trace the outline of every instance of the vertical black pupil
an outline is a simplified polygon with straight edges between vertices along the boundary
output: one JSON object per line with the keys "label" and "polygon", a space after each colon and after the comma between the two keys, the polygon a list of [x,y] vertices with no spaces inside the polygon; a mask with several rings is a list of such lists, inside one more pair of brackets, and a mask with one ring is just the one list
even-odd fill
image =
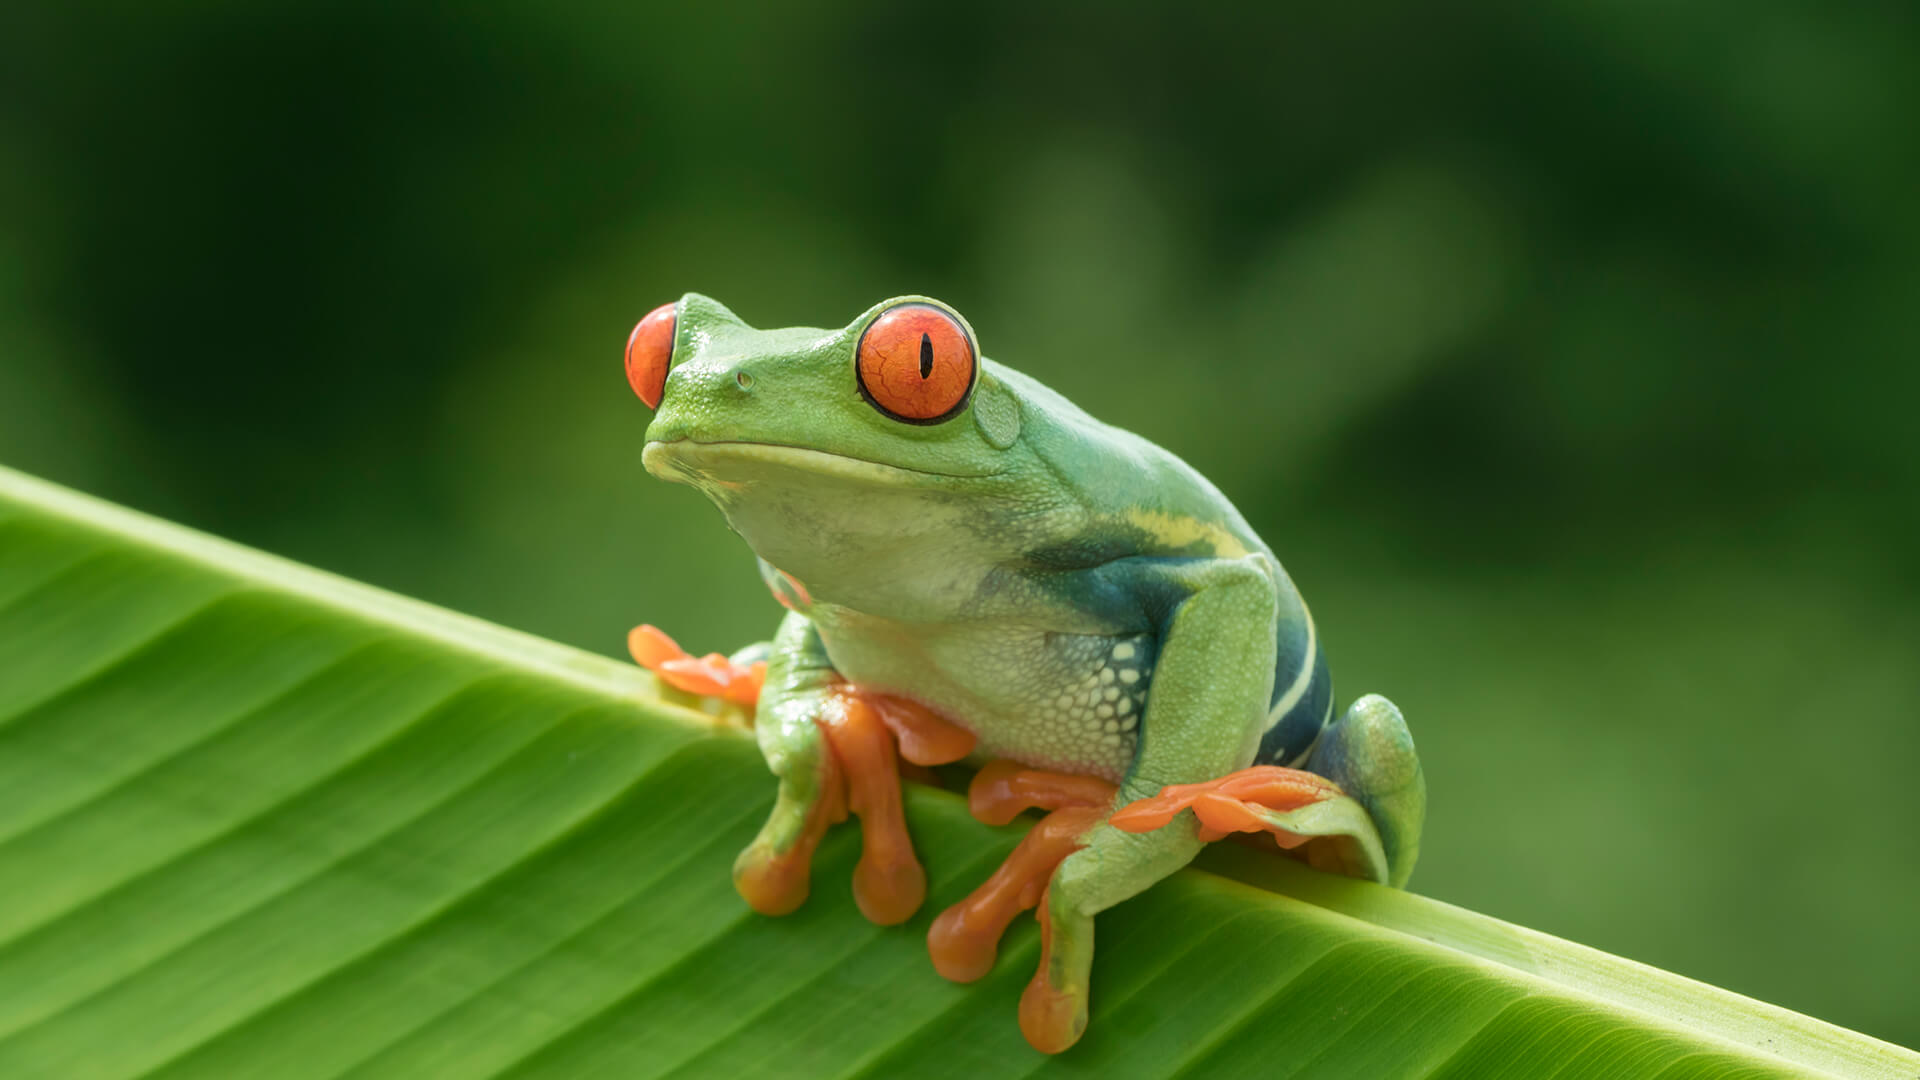
{"label": "vertical black pupil", "polygon": [[934,358],[933,347],[928,333],[923,332],[920,345],[920,375],[923,380],[931,376]]}

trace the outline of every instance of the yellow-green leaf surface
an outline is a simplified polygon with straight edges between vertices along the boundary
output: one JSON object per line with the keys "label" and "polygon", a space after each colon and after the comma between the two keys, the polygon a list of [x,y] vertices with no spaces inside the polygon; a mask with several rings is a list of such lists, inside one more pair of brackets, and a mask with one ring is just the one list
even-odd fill
{"label": "yellow-green leaf surface", "polygon": [[929,906],[905,927],[878,929],[859,917],[848,890],[858,831],[839,829],[820,850],[812,901],[783,920],[753,915],[732,892],[728,867],[767,809],[773,787],[749,740],[718,727],[641,671],[219,542],[0,469],[0,1077],[913,1076],[1630,1077],[1920,1076],[1920,1055],[1782,1010],[1422,898],[1333,878],[1234,846],[1102,917],[1090,1032],[1069,1055],[1044,1059],[1021,1041],[1014,1008],[1038,949],[1032,921],[1019,921],[991,977],[963,988],[934,975],[922,944],[929,918],[987,876],[1019,834],[974,824],[952,794],[915,787],[911,822],[932,882]]}

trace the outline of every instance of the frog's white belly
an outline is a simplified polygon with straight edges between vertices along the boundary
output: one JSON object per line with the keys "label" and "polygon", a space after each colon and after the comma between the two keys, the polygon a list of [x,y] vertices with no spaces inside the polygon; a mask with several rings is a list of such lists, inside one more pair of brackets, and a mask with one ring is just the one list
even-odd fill
{"label": "frog's white belly", "polygon": [[996,620],[929,628],[870,618],[843,609],[815,622],[837,671],[856,685],[909,697],[927,704],[978,736],[977,759],[1008,758],[1039,768],[1100,776],[1118,782],[1132,762],[1148,697],[1155,651],[1151,636],[1066,633]]}

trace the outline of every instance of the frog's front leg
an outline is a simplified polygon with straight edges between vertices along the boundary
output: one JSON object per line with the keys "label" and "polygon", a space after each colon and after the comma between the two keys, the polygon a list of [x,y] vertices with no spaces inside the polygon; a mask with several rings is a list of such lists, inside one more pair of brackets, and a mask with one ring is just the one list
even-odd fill
{"label": "frog's front leg", "polygon": [[766,915],[784,915],[798,908],[809,895],[811,855],[829,825],[846,818],[843,779],[820,722],[833,704],[837,676],[813,627],[803,615],[787,614],[773,643],[756,709],[755,731],[763,756],[779,782],[775,806],[755,840],[737,856],[733,871],[736,888],[750,906]]}
{"label": "frog's front leg", "polygon": [[907,701],[861,691],[841,681],[809,619],[789,612],[773,644],[757,708],[755,730],[763,755],[780,782],[775,806],[759,835],[737,858],[734,869],[735,887],[753,908],[766,914],[783,915],[797,908],[809,895],[811,855],[827,828],[851,811],[861,818],[863,852],[854,877],[854,896],[863,913],[876,924],[891,925],[911,917],[925,897],[925,877],[907,834],[899,788],[898,754],[917,765],[942,764],[962,758],[973,749],[974,737]]}

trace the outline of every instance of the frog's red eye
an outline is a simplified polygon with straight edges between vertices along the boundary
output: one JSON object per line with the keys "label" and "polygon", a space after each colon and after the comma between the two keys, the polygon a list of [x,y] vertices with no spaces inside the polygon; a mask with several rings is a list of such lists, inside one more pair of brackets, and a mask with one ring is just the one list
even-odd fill
{"label": "frog's red eye", "polygon": [[926,303],[903,303],[883,313],[865,329],[856,351],[859,388],[869,402],[891,418],[917,424],[932,424],[946,420],[963,410],[977,375],[975,349],[967,331],[950,313]]}
{"label": "frog's red eye", "polygon": [[663,395],[674,344],[676,321],[676,304],[669,303],[655,308],[640,321],[632,332],[626,347],[625,362],[626,373],[632,389],[649,408],[657,408]]}

